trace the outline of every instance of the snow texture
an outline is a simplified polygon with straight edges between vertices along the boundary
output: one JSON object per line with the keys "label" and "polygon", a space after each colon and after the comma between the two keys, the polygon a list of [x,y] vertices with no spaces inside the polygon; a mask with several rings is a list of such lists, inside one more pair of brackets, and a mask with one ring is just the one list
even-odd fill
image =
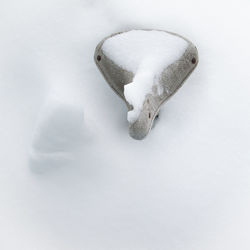
{"label": "snow texture", "polygon": [[[249,0],[231,1],[197,1],[129,0],[125,1],[75,0],[9,0],[0,2],[0,139],[0,250],[126,250],[223,250],[250,250],[250,167],[250,101],[249,66],[250,50],[249,15],[250,9]],[[186,83],[162,109],[157,123],[145,140],[137,141],[129,138],[125,116],[127,109],[123,102],[110,89],[96,67],[93,57],[96,45],[104,38],[113,33],[130,29],[143,29],[147,28],[173,31],[187,37],[197,46],[199,53],[199,64]]]}
{"label": "snow texture", "polygon": [[72,93],[72,89],[68,89],[64,86],[63,79],[59,85],[50,90],[48,95],[48,99],[45,103],[41,111],[33,137],[33,144],[31,150],[31,154],[30,161],[32,162],[33,170],[38,171],[43,171],[43,170],[56,165],[62,165],[70,161],[75,157],[75,153],[79,151],[84,146],[84,142],[88,139],[90,131],[88,131],[85,125],[83,107],[79,99],[78,102],[76,93]]}
{"label": "snow texture", "polygon": [[161,31],[132,30],[112,37],[106,40],[103,45],[102,48],[105,54],[114,62],[122,68],[126,70],[134,73],[133,81],[124,87],[124,95],[129,104],[133,105],[133,110],[128,112],[128,121],[133,124],[137,119],[141,111],[147,94],[152,93],[153,86],[156,86],[158,90],[158,94],[161,94],[162,89],[159,83],[159,78],[162,71],[175,61],[179,59],[182,56],[186,49],[188,44],[185,40],[177,36]]}

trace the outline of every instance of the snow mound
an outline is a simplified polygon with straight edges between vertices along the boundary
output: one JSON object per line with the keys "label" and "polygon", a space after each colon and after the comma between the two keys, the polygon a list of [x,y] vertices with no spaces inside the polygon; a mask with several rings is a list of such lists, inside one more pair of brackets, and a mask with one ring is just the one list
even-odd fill
{"label": "snow mound", "polygon": [[133,110],[128,112],[128,121],[133,124],[137,119],[142,108],[146,95],[153,92],[152,91],[153,86],[156,85],[158,90],[158,94],[161,94],[161,89],[159,85],[159,77],[162,71],[169,65],[180,58],[186,50],[188,43],[183,39],[179,37],[163,31],[132,30],[112,37],[106,40],[103,45],[103,51],[108,57],[122,68],[129,71],[133,72],[135,75],[132,82],[126,85],[125,84],[124,93],[125,97],[129,104],[133,105]]}
{"label": "snow mound", "polygon": [[[48,168],[51,165],[60,165],[65,162],[71,161],[74,157],[74,154],[78,152],[84,145],[85,141],[88,137],[84,120],[84,114],[82,106],[68,91],[62,88],[63,89],[58,88],[57,90],[52,92],[41,112],[34,135],[33,143],[31,153],[31,159],[32,165]],[[67,92],[68,96],[66,98]]]}

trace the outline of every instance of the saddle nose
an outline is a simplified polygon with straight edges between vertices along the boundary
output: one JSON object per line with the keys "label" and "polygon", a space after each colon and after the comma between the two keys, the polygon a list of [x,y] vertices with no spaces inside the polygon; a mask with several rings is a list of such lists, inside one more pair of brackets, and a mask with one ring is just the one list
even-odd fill
{"label": "saddle nose", "polygon": [[187,39],[177,34],[165,31],[153,30],[131,30],[129,31],[117,33],[105,38],[97,45],[94,58],[97,66],[111,88],[121,97],[128,107],[128,113],[129,133],[134,139],[141,140],[147,135],[152,127],[155,118],[158,114],[161,106],[166,101],[178,90],[197,65],[198,61],[198,53],[196,47]]}

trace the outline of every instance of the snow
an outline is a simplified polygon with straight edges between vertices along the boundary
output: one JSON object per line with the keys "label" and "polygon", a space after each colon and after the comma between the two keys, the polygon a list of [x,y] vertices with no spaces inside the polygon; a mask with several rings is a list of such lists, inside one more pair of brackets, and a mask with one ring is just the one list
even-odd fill
{"label": "snow", "polygon": [[[194,0],[186,1],[136,0],[112,1],[59,0],[0,1],[0,115],[0,250],[70,250],[151,249],[192,250],[196,249],[209,250],[250,250],[250,198],[249,194],[250,186],[250,122],[249,109],[250,105],[249,64],[250,53],[249,12],[249,1],[202,1]],[[130,29],[143,29],[147,28],[173,31],[187,37],[197,46],[199,53],[199,64],[183,86],[162,109],[157,123],[145,140],[137,141],[129,138],[125,116],[127,109],[122,101],[109,87],[96,67],[93,57],[96,45],[105,37],[113,33]]]}
{"label": "snow", "polygon": [[165,68],[180,58],[186,50],[188,44],[184,39],[166,32],[153,30],[134,30],[122,33],[105,40],[102,48],[105,54],[114,62],[122,68],[126,70],[134,73],[133,81],[124,87],[124,95],[129,104],[133,105],[133,110],[128,112],[128,121],[133,124],[138,118],[143,106],[146,95],[153,92],[152,88],[155,86],[160,90],[159,81],[160,75]]}
{"label": "snow", "polygon": [[30,155],[30,161],[34,171],[42,171],[55,165],[62,165],[75,157],[75,153],[81,150],[90,133],[85,125],[83,108],[79,99],[77,101],[77,94],[71,91],[73,89],[67,89],[62,78],[59,85],[52,88],[48,95],[48,99],[45,103],[40,113],[40,115],[36,125],[33,137],[33,142]]}

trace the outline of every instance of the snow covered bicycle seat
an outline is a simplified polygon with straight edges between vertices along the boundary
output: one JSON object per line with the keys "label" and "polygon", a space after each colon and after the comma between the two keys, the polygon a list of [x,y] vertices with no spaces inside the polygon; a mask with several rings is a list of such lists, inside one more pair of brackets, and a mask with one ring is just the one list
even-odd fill
{"label": "snow covered bicycle seat", "polygon": [[129,110],[127,118],[129,123],[129,134],[135,139],[143,139],[149,132],[162,104],[172,96],[182,85],[185,80],[195,68],[198,62],[198,53],[196,48],[191,42],[179,35],[169,32],[157,30],[132,30],[124,32],[116,33],[102,40],[96,48],[94,59],[99,69],[110,86],[125,102]]}

